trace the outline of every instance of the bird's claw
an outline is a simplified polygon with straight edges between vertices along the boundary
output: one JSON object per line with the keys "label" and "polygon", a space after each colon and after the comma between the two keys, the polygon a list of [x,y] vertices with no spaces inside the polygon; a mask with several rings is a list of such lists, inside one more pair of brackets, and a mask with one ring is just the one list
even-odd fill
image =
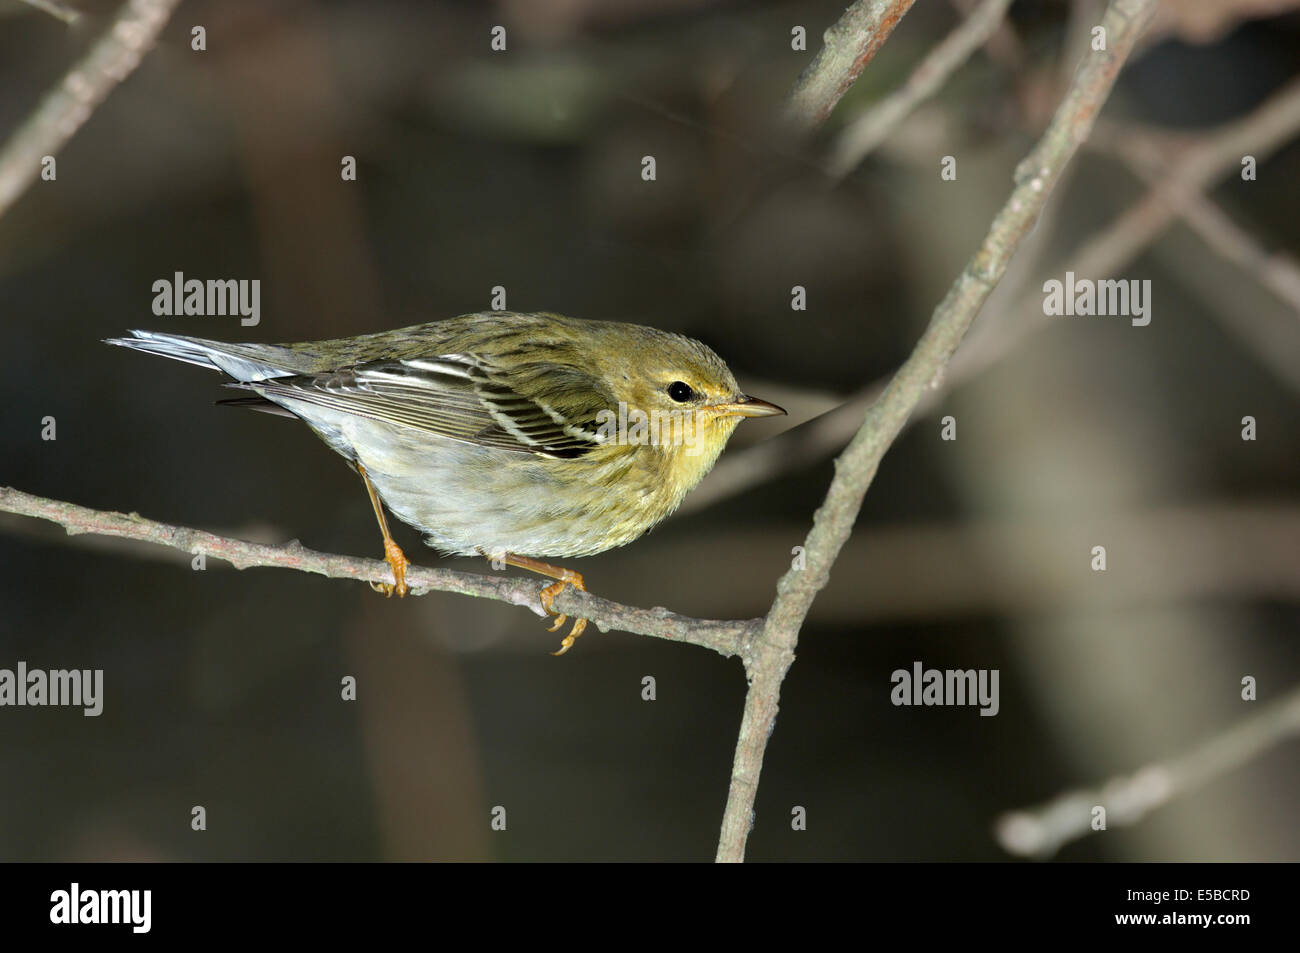
{"label": "bird's claw", "polygon": [[395,592],[400,599],[407,594],[409,589],[405,581],[405,571],[411,564],[397,544],[390,539],[385,539],[385,560],[392,568],[394,579],[394,583],[369,583],[372,589],[383,594],[390,599]]}
{"label": "bird's claw", "polygon": [[[558,581],[542,589],[540,595],[541,605],[548,615],[555,614],[553,604],[554,600],[568,585],[572,585],[576,590],[585,592],[586,590],[580,575],[574,573],[573,578]],[[585,630],[588,620],[584,618],[579,618],[574,621],[572,629],[562,641],[559,649],[551,654],[558,657],[566,653]],[[553,625],[548,628],[548,632],[557,632],[569,619],[565,613],[558,613]]]}

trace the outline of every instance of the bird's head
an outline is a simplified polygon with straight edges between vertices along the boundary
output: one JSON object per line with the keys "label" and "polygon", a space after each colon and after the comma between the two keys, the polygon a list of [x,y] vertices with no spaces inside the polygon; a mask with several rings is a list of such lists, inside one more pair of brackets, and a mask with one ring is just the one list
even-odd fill
{"label": "bird's head", "polygon": [[707,473],[742,419],[786,414],[780,406],[743,394],[729,368],[715,352],[696,340],[675,334],[632,326],[620,326],[618,341],[600,351],[606,359],[598,370],[618,406],[602,413],[600,421],[618,441],[655,447],[671,461],[674,482],[681,482],[686,492]]}

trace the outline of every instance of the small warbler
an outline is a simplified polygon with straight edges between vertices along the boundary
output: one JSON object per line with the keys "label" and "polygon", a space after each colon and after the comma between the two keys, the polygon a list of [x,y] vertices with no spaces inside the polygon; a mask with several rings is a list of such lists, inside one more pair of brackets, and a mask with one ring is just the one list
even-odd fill
{"label": "small warbler", "polygon": [[[540,560],[596,554],[630,542],[667,517],[710,470],[741,418],[785,414],[778,406],[743,394],[725,363],[704,344],[680,335],[631,324],[581,320],[548,313],[483,312],[375,334],[296,344],[227,343],[137,329],[109,342],[222,371],[253,396],[221,402],[299,418],[361,474],[379,522],[394,583],[373,586],[387,595],[405,595],[408,561],[388,531],[383,506],[425,534],[427,544],[449,555],[485,555],[556,579],[540,593],[547,614],[567,584],[586,592],[582,575]],[[555,655],[568,651],[587,624],[579,618]],[[550,631],[556,631],[568,620],[561,613]]]}

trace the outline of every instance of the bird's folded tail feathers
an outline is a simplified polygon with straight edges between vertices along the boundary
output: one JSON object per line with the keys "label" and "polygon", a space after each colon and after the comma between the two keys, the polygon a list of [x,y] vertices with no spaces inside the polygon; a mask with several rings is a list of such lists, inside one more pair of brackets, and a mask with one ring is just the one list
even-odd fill
{"label": "bird's folded tail feathers", "polygon": [[130,330],[132,337],[104,339],[107,343],[167,357],[222,372],[239,381],[254,381],[300,373],[305,369],[299,366],[302,362],[289,348],[266,345],[241,344],[215,341],[178,335],[140,330]]}

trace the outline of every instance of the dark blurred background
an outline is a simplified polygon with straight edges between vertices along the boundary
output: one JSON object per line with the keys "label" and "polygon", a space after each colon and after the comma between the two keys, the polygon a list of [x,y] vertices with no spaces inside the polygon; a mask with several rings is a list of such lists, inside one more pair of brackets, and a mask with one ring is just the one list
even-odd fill
{"label": "dark blurred background", "polygon": [[[574,564],[601,597],[704,617],[752,617],[764,612],[833,474],[815,419],[898,366],[980,239],[1057,101],[1100,5],[1017,2],[1003,31],[841,182],[824,162],[841,126],[900,84],[968,4],[918,3],[820,134],[797,144],[776,125],[784,95],[845,2],[518,0],[514,2],[183,2],[157,46],[59,155],[57,181],[36,182],[0,222],[2,483],[48,497],[249,538],[375,557],[382,553],[369,502],[354,474],[301,424],[219,408],[218,376],[99,343],[135,327],[235,340],[290,341],[359,334],[488,308],[492,287],[506,287],[509,307],[647,324],[700,337],[726,358],[746,389],[789,407],[790,418],[746,424],[689,507],[636,545]],[[885,458],[851,539],[804,628],[764,767],[748,856],[755,860],[997,860],[996,816],[1190,749],[1300,684],[1296,637],[1300,596],[1300,313],[1177,222],[1114,275],[1153,282],[1153,320],[1035,317],[1022,341],[945,389]],[[386,602],[364,586],[275,569],[191,568],[189,556],[0,515],[0,667],[104,668],[104,714],[49,708],[0,709],[0,857],[9,860],[709,860],[714,854],[746,684],[740,664],[692,647],[593,629],[561,660],[541,620],[519,609],[443,593]],[[1140,126],[1176,160],[1184,143],[1253,110],[1300,73],[1300,20],[1287,4],[1198,3],[1160,21],[1105,108],[1112,141]],[[1291,740],[1149,816],[1065,847],[1064,860],[1300,860],[1300,774]],[[967,344],[993,350],[1023,303],[1147,189],[1115,149],[1086,148]],[[75,0],[84,17],[73,28],[13,0],[0,6],[0,128],[7,137],[111,21],[115,3]],[[1300,143],[1289,140],[1245,183],[1233,166],[1209,195],[1269,251],[1300,252]],[[890,672],[919,660],[929,667],[1000,669],[1001,713],[890,705]],[[179,270],[188,277],[261,279],[261,324],[245,329],[235,317],[154,317],[152,283]],[[406,525],[396,538],[418,563],[441,563]],[[748,448],[774,439],[786,468],[774,471]],[[1242,676],[1258,678],[1261,702],[1240,700]],[[1108,547],[1107,573],[1089,570],[1093,545]],[[790,50],[792,26],[806,27],[810,52]],[[808,288],[808,310],[791,311],[791,286]],[[190,830],[191,806],[207,808],[208,830]],[[957,157],[957,181],[939,179],[942,156]],[[657,182],[641,180],[641,156],[656,156]],[[957,418],[958,440],[940,440],[942,416]],[[342,156],[357,158],[357,181],[341,181]],[[496,24],[507,27],[507,52],[488,46]],[[1240,440],[1244,415],[1257,418],[1258,440]],[[793,806],[807,808],[807,831],[790,830]],[[358,678],[357,701],[340,700],[345,675]],[[206,28],[207,51],[190,50],[192,26]],[[488,828],[496,805],[507,808],[508,830]],[[641,700],[643,676],[657,679],[657,701]],[[45,416],[57,419],[57,440],[40,439]]]}

